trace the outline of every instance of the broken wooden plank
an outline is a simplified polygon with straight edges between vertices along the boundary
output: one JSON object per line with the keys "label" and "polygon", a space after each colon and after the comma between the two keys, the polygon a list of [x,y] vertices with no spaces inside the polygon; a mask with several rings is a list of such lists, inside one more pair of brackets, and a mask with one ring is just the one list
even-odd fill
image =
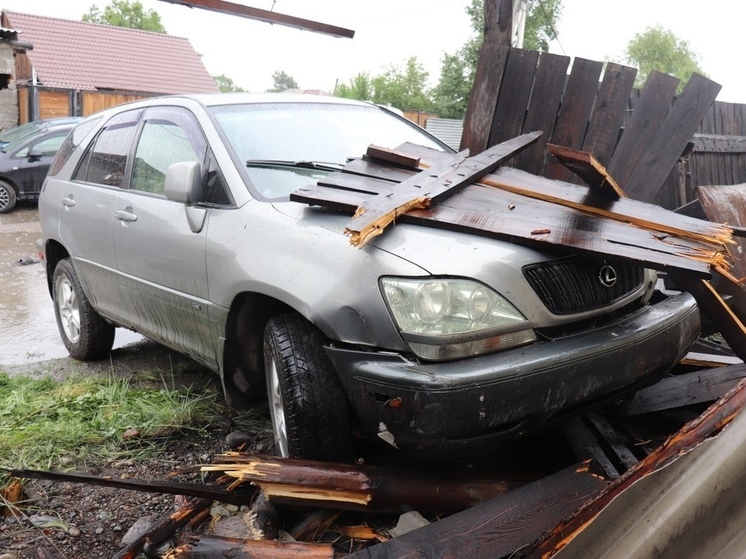
{"label": "broken wooden plank", "polygon": [[523,135],[493,147],[456,165],[448,163],[433,167],[400,183],[390,195],[374,197],[367,203],[361,205],[345,229],[354,246],[362,246],[372,238],[382,233],[385,228],[399,216],[413,209],[428,207],[450,197],[469,184],[491,172],[507,160],[514,156],[541,136],[542,132],[538,131]]}
{"label": "broken wooden plank", "polygon": [[367,149],[366,154],[369,158],[411,168],[418,169],[420,164],[420,158],[409,154],[399,150],[394,150],[371,144]]}
{"label": "broken wooden plank", "polygon": [[619,465],[619,471],[623,473],[633,467],[640,460],[630,450],[630,441],[611,424],[608,420],[598,413],[590,413],[587,417],[590,426],[596,431],[612,454],[612,460]]}
{"label": "broken wooden plank", "polygon": [[626,191],[631,176],[649,146],[649,142],[657,132],[669,111],[679,80],[673,77],[653,70],[649,75],[640,93],[640,97],[634,107],[609,163],[606,167],[608,171]]}
{"label": "broken wooden plank", "polygon": [[704,367],[722,367],[730,365],[735,365],[742,364],[743,360],[734,356],[717,354],[705,353],[690,351],[681,359],[680,364],[684,365]]}
{"label": "broken wooden plank", "polygon": [[722,397],[746,376],[746,365],[739,364],[703,370],[666,377],[654,385],[637,391],[631,398],[618,407],[618,411],[625,416],[631,416],[644,414],[696,404],[710,403]]}
{"label": "broken wooden plank", "polygon": [[190,537],[188,542],[175,548],[168,553],[168,557],[172,559],[199,559],[228,557],[235,559],[334,559],[344,554],[336,553],[331,544],[308,542],[288,542],[265,540],[246,540],[242,539],[208,535]]}
{"label": "broken wooden plank", "polygon": [[704,114],[714,101],[721,88],[719,84],[694,72],[681,94],[676,101],[640,159],[626,182],[616,177],[629,197],[645,201],[654,200],[665,180],[674,167],[697,128]]}
{"label": "broken wooden plank", "polygon": [[608,173],[605,168],[591,153],[547,143],[547,150],[562,164],[582,179],[584,183],[609,198],[615,200],[626,197],[624,191]]}
{"label": "broken wooden plank", "polygon": [[568,468],[526,486],[383,543],[378,544],[350,555],[348,559],[385,559],[393,557],[408,559],[427,557],[446,559],[459,559],[465,557],[482,557],[497,558],[507,556],[519,549],[530,544],[589,499],[603,490],[608,482],[589,472],[587,464]]}
{"label": "broken wooden plank", "polygon": [[572,516],[556,526],[549,535],[521,556],[535,559],[551,557],[563,548],[594,520],[601,511],[620,494],[641,479],[673,462],[680,456],[698,446],[701,442],[719,434],[742,410],[746,404],[746,381],[741,381],[737,386],[693,421],[687,424],[653,452],[575,512]]}
{"label": "broken wooden plank", "polygon": [[279,457],[257,454],[232,452],[215,456],[215,464],[201,466],[202,471],[223,473],[237,480],[256,485],[273,503],[333,507],[352,510],[387,512],[399,512],[404,504],[420,511],[451,512],[465,508],[521,486],[524,482],[502,480],[487,476],[471,476],[467,478],[447,474],[425,477],[419,472],[400,470],[393,471],[384,468]]}
{"label": "broken wooden plank", "polygon": [[622,473],[617,466],[612,462],[593,431],[587,426],[582,416],[574,416],[562,423],[562,432],[577,459],[583,461],[591,459],[603,473],[606,478],[610,480],[617,479]]}

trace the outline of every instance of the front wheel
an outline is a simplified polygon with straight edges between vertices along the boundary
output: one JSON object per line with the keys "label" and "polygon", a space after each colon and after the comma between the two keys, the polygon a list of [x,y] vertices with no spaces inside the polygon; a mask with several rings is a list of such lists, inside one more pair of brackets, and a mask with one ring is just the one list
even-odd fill
{"label": "front wheel", "polygon": [[113,347],[115,328],[107,322],[94,310],[82,288],[80,281],[70,259],[60,260],[56,267],[53,276],[53,295],[56,319],[59,331],[63,342],[71,356],[80,360],[93,360],[100,359],[108,355]]}
{"label": "front wheel", "polygon": [[276,450],[279,456],[315,459],[345,461],[352,459],[352,431],[349,405],[340,381],[323,347],[324,337],[320,331],[298,314],[287,314],[271,318],[266,325],[264,337],[264,355],[267,389]]}
{"label": "front wheel", "polygon": [[15,207],[17,199],[16,193],[13,187],[5,181],[0,181],[0,213],[6,213],[11,211]]}

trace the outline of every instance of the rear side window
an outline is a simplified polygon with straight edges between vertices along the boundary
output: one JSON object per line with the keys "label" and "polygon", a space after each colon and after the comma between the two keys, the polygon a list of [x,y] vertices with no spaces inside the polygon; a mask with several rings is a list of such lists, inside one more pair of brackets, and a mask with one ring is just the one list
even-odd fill
{"label": "rear side window", "polygon": [[128,157],[141,115],[143,110],[133,110],[116,115],[110,119],[98,135],[81,162],[73,179],[110,186],[121,187],[124,179]]}
{"label": "rear side window", "polygon": [[57,175],[83,140],[94,127],[101,121],[100,117],[95,119],[87,120],[74,128],[67,137],[58,151],[56,156],[48,172],[49,177]]}

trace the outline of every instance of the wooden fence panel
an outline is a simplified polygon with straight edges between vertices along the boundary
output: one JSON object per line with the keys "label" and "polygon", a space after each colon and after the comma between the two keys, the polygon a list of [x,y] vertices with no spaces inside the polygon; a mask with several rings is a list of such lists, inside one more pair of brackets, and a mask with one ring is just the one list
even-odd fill
{"label": "wooden fence panel", "polygon": [[570,61],[569,57],[561,56],[542,52],[534,78],[534,82],[523,131],[528,132],[539,130],[544,132],[543,136],[534,144],[518,155],[515,161],[516,167],[538,175],[543,174],[546,155],[546,145],[553,132],[562,97],[567,79],[567,71]]}
{"label": "wooden fence panel", "polygon": [[54,90],[50,91],[42,90],[38,90],[39,104],[39,118],[44,119],[70,116],[71,112],[71,92],[67,90]]}
{"label": "wooden fence panel", "polygon": [[502,79],[509,87],[503,88],[498,98],[488,142],[488,148],[520,135],[523,130],[523,126],[530,95],[539,54],[538,52],[520,49],[511,49]]}
{"label": "wooden fence panel", "polygon": [[17,91],[18,93],[18,101],[19,123],[21,125],[29,122],[29,113],[28,109],[29,105],[29,92],[28,88],[24,87],[19,87]]}
{"label": "wooden fence panel", "polygon": [[642,157],[648,146],[639,140],[642,138],[651,138],[662,123],[671,104],[676,88],[679,84],[679,80],[671,76],[657,72],[652,72],[640,92],[640,96],[621,137],[607,169],[621,187],[626,190],[635,167]]}
{"label": "wooden fence panel", "polygon": [[[576,58],[573,64],[555,129],[550,142],[568,148],[581,149],[597,93],[599,80],[604,65],[600,62]],[[573,173],[553,159],[548,159],[545,168],[545,176],[560,180],[570,181],[577,180]]]}
{"label": "wooden fence panel", "polygon": [[583,145],[582,150],[591,153],[602,165],[607,166],[609,163],[620,136],[622,126],[637,72],[636,69],[608,62],[591,120]]}
{"label": "wooden fence panel", "polygon": [[125,103],[147,98],[152,96],[141,94],[117,93],[105,93],[85,91],[81,93],[81,112],[82,116],[87,116],[96,112]]}

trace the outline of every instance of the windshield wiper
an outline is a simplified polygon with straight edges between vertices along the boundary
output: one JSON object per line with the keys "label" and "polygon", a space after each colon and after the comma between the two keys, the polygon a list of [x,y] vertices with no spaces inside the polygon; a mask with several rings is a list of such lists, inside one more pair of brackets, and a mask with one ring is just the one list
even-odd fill
{"label": "windshield wiper", "polygon": [[343,165],[337,163],[329,162],[301,161],[251,159],[246,161],[246,167],[288,167],[309,169],[330,170],[332,171],[341,169]]}

